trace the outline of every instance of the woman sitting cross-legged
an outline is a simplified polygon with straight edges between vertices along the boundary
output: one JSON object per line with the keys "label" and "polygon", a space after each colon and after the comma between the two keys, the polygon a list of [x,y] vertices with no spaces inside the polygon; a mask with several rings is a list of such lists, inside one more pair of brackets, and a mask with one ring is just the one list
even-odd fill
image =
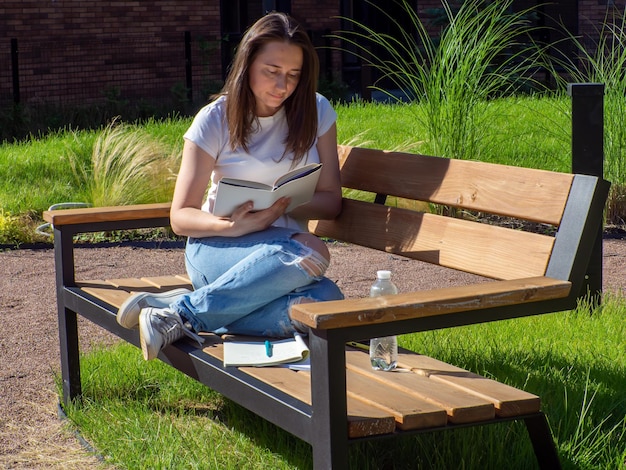
{"label": "woman sitting cross-legged", "polygon": [[[185,253],[186,268],[194,288],[193,292],[181,289],[161,294],[137,293],[130,297],[119,310],[116,321],[128,328],[139,327],[142,350],[145,360],[156,358],[161,349],[185,335],[201,340],[197,332],[210,332],[282,337],[292,336],[299,327],[289,318],[289,307],[295,303],[342,299],[343,295],[335,284],[324,276],[331,257],[324,242],[308,232],[306,226],[308,219],[333,219],[341,210],[341,191],[336,136],[336,114],[328,101],[316,92],[319,67],[317,56],[306,32],[290,16],[280,13],[271,13],[258,20],[243,37],[221,94],[198,113],[186,133],[180,170],[178,174],[171,209],[171,226],[176,233],[188,237]],[[289,198],[281,198],[269,208],[257,211],[251,202],[242,203],[229,217],[218,217],[212,213],[218,181],[225,176],[270,183],[284,172],[314,162],[323,164],[313,200],[288,212]]]}

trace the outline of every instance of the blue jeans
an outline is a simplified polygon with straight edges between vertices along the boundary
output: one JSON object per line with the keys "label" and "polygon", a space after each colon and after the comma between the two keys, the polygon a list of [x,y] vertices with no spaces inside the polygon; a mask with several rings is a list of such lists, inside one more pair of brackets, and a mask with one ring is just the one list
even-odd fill
{"label": "blue jeans", "polygon": [[333,282],[322,276],[315,276],[307,269],[302,267],[300,261],[311,254],[312,250],[291,237],[299,232],[290,229],[275,227],[239,237],[212,237],[188,240],[185,253],[187,271],[195,290],[181,297],[170,306],[196,331],[282,337],[291,336],[296,331],[290,319],[288,312],[291,305],[304,299],[318,301],[343,299],[343,295]]}

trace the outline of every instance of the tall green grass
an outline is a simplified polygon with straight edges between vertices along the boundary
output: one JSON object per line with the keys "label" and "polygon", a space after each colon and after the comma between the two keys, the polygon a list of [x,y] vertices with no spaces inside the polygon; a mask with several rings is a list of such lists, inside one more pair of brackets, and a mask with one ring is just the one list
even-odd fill
{"label": "tall green grass", "polygon": [[[476,155],[467,155],[468,159],[556,171],[571,172],[571,100],[564,95],[548,97],[522,95],[485,101],[482,106],[489,108],[490,121],[479,144],[482,150]],[[391,104],[355,102],[337,107],[338,119],[338,139],[340,143],[383,149],[394,149],[434,155],[428,143],[428,130],[424,123],[413,118],[423,105],[418,103]]]}
{"label": "tall green grass", "polygon": [[82,202],[98,205],[134,204],[144,202],[163,202],[171,199],[175,175],[178,169],[178,159],[182,150],[182,135],[190,123],[190,119],[171,119],[162,121],[150,120],[140,126],[114,122],[102,130],[82,131],[67,130],[47,135],[40,139],[0,144],[0,243],[17,245],[48,240],[36,233],[36,227],[42,223],[42,212],[54,204],[65,202]]}
{"label": "tall green grass", "polygon": [[179,152],[175,150],[167,152],[165,145],[141,128],[114,121],[100,132],[87,156],[82,153],[69,153],[70,161],[75,180],[75,186],[81,189],[80,199],[94,206],[111,206],[158,202],[170,199],[173,192],[175,176],[179,163]]}
{"label": "tall green grass", "polygon": [[[574,82],[601,83],[605,85],[604,108],[604,134],[605,172],[607,179],[613,182],[607,208],[607,220],[613,223],[624,223],[626,219],[626,94],[626,32],[626,7],[607,8],[605,19],[597,33],[599,39],[589,44],[587,38],[573,36],[568,32],[566,38],[572,45],[575,52],[573,56],[556,57],[553,62],[564,70],[568,79]],[[552,72],[562,86],[566,85],[563,75]]]}
{"label": "tall green grass", "polygon": [[[626,458],[626,395],[623,390],[626,377],[626,303],[622,297],[608,293],[601,308],[591,313],[589,305],[583,305],[573,311],[401,336],[400,345],[539,395],[550,423],[564,469],[622,469]],[[124,343],[110,348],[94,350],[83,358],[82,370],[85,397],[82,404],[73,406],[67,410],[72,423],[109,463],[120,468],[186,468],[311,469],[311,452],[308,445],[159,361],[144,362],[138,349]],[[395,468],[466,469],[536,469],[534,453],[524,426],[520,423],[504,423],[496,426],[478,427],[354,445],[350,451],[351,468],[366,469]]]}
{"label": "tall green grass", "polygon": [[[0,146],[0,209],[15,215],[31,212],[40,213],[54,203],[80,200],[84,195],[88,181],[77,179],[72,169],[72,159],[76,164],[86,166],[90,165],[95,143],[105,130],[80,131],[65,130],[37,139],[15,143],[3,142]],[[190,123],[190,119],[170,119],[163,121],[150,121],[139,127],[126,125],[128,128],[137,130],[139,144],[144,139],[148,145],[156,140],[159,144],[159,154],[166,155],[182,151],[182,135]]]}
{"label": "tall green grass", "polygon": [[540,66],[540,50],[529,37],[534,28],[527,17],[533,13],[533,8],[515,12],[512,8],[512,0],[485,2],[481,0],[466,0],[456,10],[448,0],[442,2],[447,24],[435,38],[410,1],[403,0],[398,2],[411,27],[405,28],[380,5],[373,2],[367,2],[395,26],[396,34],[381,32],[349,18],[343,18],[352,27],[335,35],[346,44],[345,49],[382,74],[381,80],[390,81],[412,99],[422,103],[422,107],[416,108],[415,119],[423,125],[429,152],[439,156],[467,159],[478,157],[484,147],[480,144],[491,115],[492,107],[484,105],[487,100],[499,96],[509,96],[522,87],[532,83],[532,72]]}

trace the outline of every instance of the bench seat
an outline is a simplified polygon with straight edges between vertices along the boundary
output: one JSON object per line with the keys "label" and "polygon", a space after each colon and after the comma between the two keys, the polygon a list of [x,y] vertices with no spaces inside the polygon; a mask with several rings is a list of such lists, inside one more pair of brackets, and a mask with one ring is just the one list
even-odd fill
{"label": "bench seat", "polygon": [[[348,436],[354,438],[393,433],[397,430],[406,431],[485,421],[497,418],[511,418],[540,412],[540,401],[539,397],[429,357],[406,350],[400,350],[398,367],[402,372],[386,373],[372,370],[368,353],[357,347],[347,345],[346,350],[348,417]],[[159,292],[182,287],[192,289],[191,283],[186,275],[83,281],[77,283],[83,292],[107,303],[115,310],[134,292]],[[311,393],[310,374],[305,371],[292,370],[286,367],[239,367],[240,371],[311,406]],[[220,337],[212,334],[203,334],[205,341],[203,352],[223,362],[223,343]],[[447,292],[455,289],[440,289]],[[195,344],[190,341],[189,348]]]}

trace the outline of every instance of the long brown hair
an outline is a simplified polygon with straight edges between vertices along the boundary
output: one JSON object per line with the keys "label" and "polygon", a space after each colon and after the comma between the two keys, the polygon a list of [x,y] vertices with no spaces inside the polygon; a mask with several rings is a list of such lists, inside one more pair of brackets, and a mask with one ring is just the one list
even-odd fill
{"label": "long brown hair", "polygon": [[289,131],[285,143],[285,153],[294,152],[293,166],[299,163],[313,144],[317,133],[317,113],[315,92],[317,88],[317,79],[319,72],[319,63],[317,54],[307,34],[294,19],[283,13],[273,12],[263,17],[247,30],[240,43],[221,94],[227,95],[226,106],[226,116],[229,127],[230,143],[233,149],[241,145],[248,152],[247,142],[248,137],[258,123],[256,112],[256,102],[249,83],[249,68],[265,44],[272,41],[283,41],[301,47],[303,54],[303,63],[299,81],[293,93],[284,103],[284,107]]}

